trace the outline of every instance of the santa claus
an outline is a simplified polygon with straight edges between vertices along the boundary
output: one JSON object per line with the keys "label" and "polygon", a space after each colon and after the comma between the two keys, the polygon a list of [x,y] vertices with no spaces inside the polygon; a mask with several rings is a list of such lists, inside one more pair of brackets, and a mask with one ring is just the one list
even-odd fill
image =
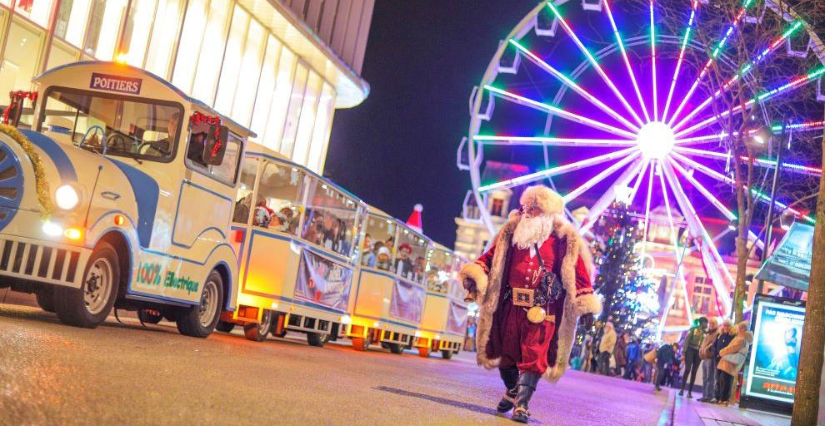
{"label": "santa claus", "polygon": [[525,190],[520,200],[521,210],[512,212],[489,250],[475,262],[465,266],[459,273],[465,288],[480,307],[476,338],[478,363],[488,369],[498,368],[506,389],[497,409],[501,414],[513,410],[512,419],[525,424],[529,419],[528,404],[540,378],[545,377],[555,383],[567,367],[579,317],[592,321],[592,315],[601,312],[601,302],[592,292],[592,258],[575,227],[564,218],[562,197],[545,186],[532,186]]}

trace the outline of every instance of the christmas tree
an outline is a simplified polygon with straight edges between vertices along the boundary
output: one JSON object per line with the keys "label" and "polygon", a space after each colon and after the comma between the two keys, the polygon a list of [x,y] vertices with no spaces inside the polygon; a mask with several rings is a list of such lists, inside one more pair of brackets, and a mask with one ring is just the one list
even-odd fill
{"label": "christmas tree", "polygon": [[594,288],[604,299],[601,321],[611,321],[614,325],[617,333],[628,332],[632,335],[644,339],[655,332],[655,308],[650,301],[657,303],[654,283],[643,274],[640,253],[642,230],[637,221],[629,211],[626,204],[615,201],[594,230],[596,237],[594,243],[598,273]]}

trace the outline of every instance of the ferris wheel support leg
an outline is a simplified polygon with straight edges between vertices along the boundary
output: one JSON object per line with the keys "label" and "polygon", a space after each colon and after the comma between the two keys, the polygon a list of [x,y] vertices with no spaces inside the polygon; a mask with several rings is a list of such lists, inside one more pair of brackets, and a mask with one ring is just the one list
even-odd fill
{"label": "ferris wheel support leg", "polygon": [[[729,293],[735,283],[717,250],[713,241],[702,224],[701,220],[690,202],[669,164],[663,164],[663,171],[675,195],[676,200],[685,218],[691,233],[702,241],[700,248],[704,265],[708,272],[726,315],[731,312],[732,304]],[[727,289],[725,277],[730,288]]]}

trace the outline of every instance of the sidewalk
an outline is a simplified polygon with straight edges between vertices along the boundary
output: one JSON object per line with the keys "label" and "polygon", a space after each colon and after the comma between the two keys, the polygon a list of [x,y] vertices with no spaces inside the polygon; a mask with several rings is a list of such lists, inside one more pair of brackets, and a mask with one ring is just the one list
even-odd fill
{"label": "sidewalk", "polygon": [[694,399],[689,399],[677,396],[678,390],[669,389],[668,405],[670,413],[669,419],[662,418],[665,423],[660,422],[660,426],[668,425],[689,426],[790,426],[790,417],[750,410],[739,409],[738,404],[726,407],[719,405],[699,402]]}

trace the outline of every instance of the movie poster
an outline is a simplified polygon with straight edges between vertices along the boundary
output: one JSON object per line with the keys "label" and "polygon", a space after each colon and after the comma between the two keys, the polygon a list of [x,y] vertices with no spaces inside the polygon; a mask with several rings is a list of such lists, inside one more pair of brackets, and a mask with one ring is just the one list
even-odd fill
{"label": "movie poster", "polygon": [[468,309],[467,307],[452,300],[450,300],[450,306],[447,320],[446,331],[463,336],[465,334],[466,330],[468,314]]}
{"label": "movie poster", "polygon": [[344,312],[347,308],[352,280],[352,270],[308,251],[303,250],[295,290],[295,297]]}
{"label": "movie poster", "polygon": [[746,395],[792,404],[794,399],[805,310],[804,306],[793,306],[771,301],[760,300],[756,306],[753,347],[751,348]]}
{"label": "movie poster", "polygon": [[394,318],[416,323],[420,322],[426,295],[426,290],[422,287],[405,281],[395,280],[389,314]]}

